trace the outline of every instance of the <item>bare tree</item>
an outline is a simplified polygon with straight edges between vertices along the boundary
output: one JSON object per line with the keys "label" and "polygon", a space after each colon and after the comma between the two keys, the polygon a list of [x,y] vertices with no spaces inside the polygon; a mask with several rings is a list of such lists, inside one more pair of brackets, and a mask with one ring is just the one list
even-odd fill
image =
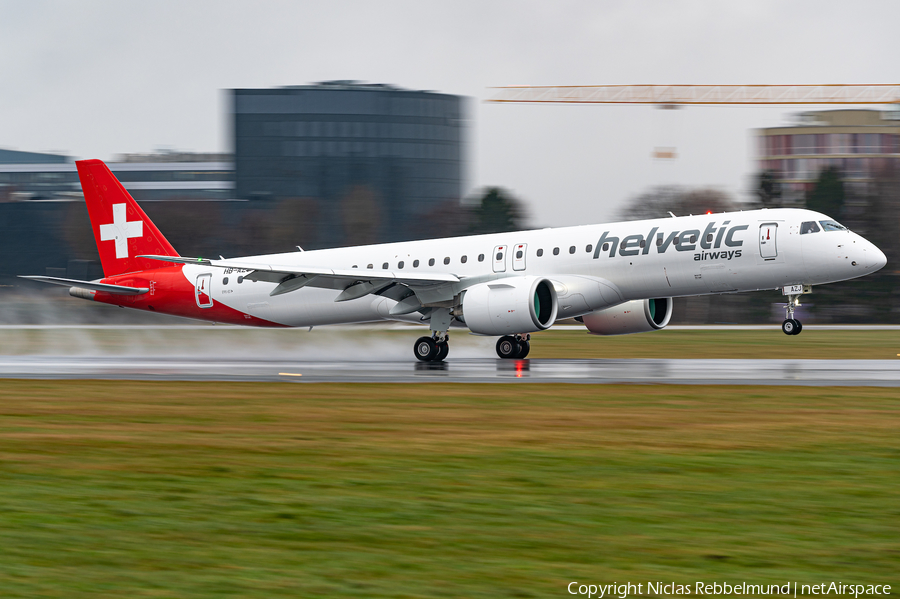
{"label": "bare tree", "polygon": [[717,213],[736,209],[734,203],[728,195],[721,191],[711,188],[685,189],[674,187],[657,187],[632,199],[625,208],[620,211],[618,215],[621,220],[638,220],[668,217],[670,211],[677,216],[693,214],[701,214],[709,212]]}

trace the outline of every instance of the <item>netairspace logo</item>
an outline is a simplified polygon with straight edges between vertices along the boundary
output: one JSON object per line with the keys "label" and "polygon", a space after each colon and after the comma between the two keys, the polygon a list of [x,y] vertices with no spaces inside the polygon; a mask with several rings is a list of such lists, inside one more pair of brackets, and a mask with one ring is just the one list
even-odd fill
{"label": "netairspace logo", "polygon": [[624,583],[598,584],[585,584],[574,581],[567,585],[568,594],[600,599],[611,598],[625,599],[633,595],[707,595],[711,596],[734,595],[780,595],[793,597],[811,595],[852,595],[855,599],[861,595],[890,595],[890,585],[876,584],[846,584],[842,582],[836,582],[813,584],[804,584],[795,582],[782,585],[762,585],[743,582],[735,584],[725,582],[682,584],[671,582]]}

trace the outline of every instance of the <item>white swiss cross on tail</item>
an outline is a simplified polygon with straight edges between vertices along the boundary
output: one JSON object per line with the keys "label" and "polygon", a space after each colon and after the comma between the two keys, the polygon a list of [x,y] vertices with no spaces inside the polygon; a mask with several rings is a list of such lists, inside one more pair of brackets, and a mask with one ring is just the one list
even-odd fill
{"label": "white swiss cross on tail", "polygon": [[116,256],[117,259],[128,258],[128,238],[139,238],[143,236],[143,223],[141,220],[128,222],[126,215],[126,203],[113,204],[113,224],[100,225],[100,241],[115,240]]}

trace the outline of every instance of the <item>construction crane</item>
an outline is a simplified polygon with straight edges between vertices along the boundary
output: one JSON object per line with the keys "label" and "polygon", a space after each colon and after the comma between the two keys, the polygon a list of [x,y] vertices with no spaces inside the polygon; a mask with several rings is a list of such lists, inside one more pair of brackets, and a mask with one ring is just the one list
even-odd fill
{"label": "construction crane", "polygon": [[790,105],[805,104],[894,104],[900,106],[900,84],[882,84],[860,85],[827,84],[823,85],[605,85],[583,86],[508,86],[493,88],[497,91],[487,102],[526,103],[633,104],[673,106],[684,105],[713,105],[746,104]]}
{"label": "construction crane", "polygon": [[[859,105],[871,104],[890,105],[900,121],[900,84],[825,84],[821,85],[604,85],[582,86],[533,86],[525,85],[496,87],[494,95],[486,101],[498,103],[522,103],[652,105],[666,109],[690,105]],[[678,154],[675,146],[656,147],[651,155],[656,159],[673,160]]]}

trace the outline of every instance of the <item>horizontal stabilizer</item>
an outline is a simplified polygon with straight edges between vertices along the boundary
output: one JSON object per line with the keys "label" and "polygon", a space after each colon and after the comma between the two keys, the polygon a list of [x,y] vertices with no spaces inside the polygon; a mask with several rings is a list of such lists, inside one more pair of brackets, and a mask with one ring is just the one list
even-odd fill
{"label": "horizontal stabilizer", "polygon": [[19,275],[20,278],[51,284],[69,287],[76,287],[89,290],[104,292],[117,295],[139,295],[149,292],[149,288],[141,288],[107,284],[91,281],[85,281],[63,278],[44,276],[27,276]]}

